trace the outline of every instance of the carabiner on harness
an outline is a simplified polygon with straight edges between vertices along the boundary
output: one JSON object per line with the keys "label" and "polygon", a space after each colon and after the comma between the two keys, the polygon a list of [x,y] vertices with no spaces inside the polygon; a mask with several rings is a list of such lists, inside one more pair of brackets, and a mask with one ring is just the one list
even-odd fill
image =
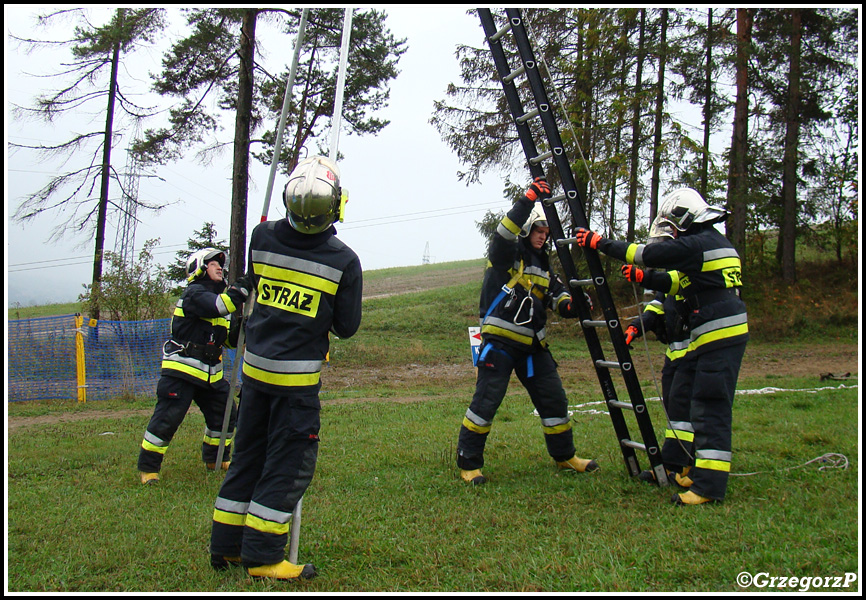
{"label": "carabiner on harness", "polygon": [[[515,314],[513,321],[514,324],[520,326],[531,323],[534,313],[534,304],[532,300],[532,289],[533,285],[531,285],[527,291],[527,296],[522,300],[518,309]],[[528,300],[530,304],[527,321],[518,321],[517,319],[523,310],[524,306]]]}
{"label": "carabiner on harness", "polygon": [[[173,356],[182,352],[186,350],[186,344],[181,344],[172,339],[170,339],[164,343],[163,347],[163,351],[166,356]],[[170,344],[174,347],[170,350],[168,349]]]}

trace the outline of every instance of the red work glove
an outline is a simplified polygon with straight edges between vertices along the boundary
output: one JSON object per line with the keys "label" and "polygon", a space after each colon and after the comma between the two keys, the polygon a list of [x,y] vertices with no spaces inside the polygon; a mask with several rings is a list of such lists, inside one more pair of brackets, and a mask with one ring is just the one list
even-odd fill
{"label": "red work glove", "polygon": [[578,228],[576,234],[576,241],[577,245],[590,248],[595,250],[601,239],[601,236],[589,230],[582,228]]}
{"label": "red work glove", "polygon": [[644,271],[634,265],[626,264],[621,267],[621,271],[624,278],[628,281],[634,283],[641,283],[644,278]]}
{"label": "red work glove", "polygon": [[544,177],[536,177],[525,194],[526,198],[532,201],[535,201],[542,198],[549,198],[551,195],[551,188]]}
{"label": "red work glove", "polygon": [[626,329],[625,336],[625,341],[626,345],[630,345],[635,338],[639,337],[640,333],[637,327],[632,325]]}

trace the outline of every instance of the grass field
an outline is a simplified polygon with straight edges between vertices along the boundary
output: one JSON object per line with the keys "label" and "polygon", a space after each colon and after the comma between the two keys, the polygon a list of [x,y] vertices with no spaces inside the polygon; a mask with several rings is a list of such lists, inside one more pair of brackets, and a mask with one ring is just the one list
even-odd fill
{"label": "grass field", "polygon": [[[7,592],[335,592],[741,592],[802,590],[802,578],[841,578],[860,569],[858,334],[845,310],[852,294],[838,295],[839,313],[820,312],[821,323],[783,337],[758,331],[750,344],[738,387],[741,392],[764,389],[764,394],[740,394],[735,401],[733,472],[725,504],[681,509],[668,503],[675,489],[650,486],[628,478],[608,415],[584,404],[602,399],[579,328],[565,322],[551,326],[550,337],[571,402],[578,453],[599,460],[601,471],[583,475],[559,473],[545,452],[539,423],[522,388],[514,382],[496,418],[486,454],[488,485],[472,488],[460,482],[454,462],[457,431],[475,384],[464,329],[475,319],[479,281],[468,277],[466,282],[392,296],[386,290],[364,303],[364,322],[358,336],[332,343],[332,365],[325,370],[319,464],[304,504],[300,560],[316,564],[320,577],[308,582],[264,582],[250,579],[241,568],[217,573],[209,567],[207,550],[213,502],[223,474],[206,472],[198,458],[204,418],[192,409],[170,446],[158,486],[140,486],[136,470],[138,447],[153,405],[153,398],[85,403],[21,402],[7,405]],[[754,585],[741,588],[736,579],[742,573],[799,578],[794,588]],[[799,305],[793,294],[781,294],[778,315],[754,315],[757,327],[787,319],[786,307]],[[804,463],[829,453],[846,456],[849,468],[818,469],[830,463]],[[649,367],[635,357],[647,399],[657,395]],[[819,371],[854,370],[852,381],[819,381]],[[648,402],[658,438],[665,426],[660,402]],[[808,591],[858,591],[859,578],[847,588],[812,588]],[[656,371],[661,363],[662,346],[653,341]]]}

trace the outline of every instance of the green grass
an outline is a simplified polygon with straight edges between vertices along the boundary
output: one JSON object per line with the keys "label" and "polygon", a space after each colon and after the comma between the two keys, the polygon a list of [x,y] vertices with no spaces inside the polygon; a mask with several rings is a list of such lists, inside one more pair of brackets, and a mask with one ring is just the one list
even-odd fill
{"label": "green grass", "polygon": [[[321,576],[309,582],[284,583],[252,581],[239,568],[216,574],[209,567],[207,550],[212,506],[222,475],[204,471],[198,456],[203,418],[196,412],[189,414],[168,452],[159,486],[140,486],[134,464],[148,415],[86,420],[18,428],[9,435],[8,478],[8,590],[21,592],[274,591],[333,592],[701,591],[736,592],[735,575],[744,571],[790,576],[840,575],[858,570],[857,390],[836,390],[817,393],[782,392],[767,396],[741,396],[736,400],[734,473],[762,473],[732,478],[724,505],[679,509],[667,503],[672,492],[627,479],[608,416],[577,413],[574,418],[576,444],[581,455],[597,457],[603,470],[590,476],[559,473],[545,453],[539,424],[525,395],[514,387],[498,413],[486,454],[489,484],[475,489],[460,482],[453,461],[457,431],[468,397],[442,390],[435,400],[405,404],[383,401],[323,406],[319,466],[304,503],[300,558],[315,563]],[[786,471],[828,451],[847,455],[850,469],[818,471],[816,465]],[[86,405],[80,411],[147,406],[113,401]],[[776,387],[797,388],[801,381],[780,381]],[[660,423],[658,403],[650,403],[655,423]]]}

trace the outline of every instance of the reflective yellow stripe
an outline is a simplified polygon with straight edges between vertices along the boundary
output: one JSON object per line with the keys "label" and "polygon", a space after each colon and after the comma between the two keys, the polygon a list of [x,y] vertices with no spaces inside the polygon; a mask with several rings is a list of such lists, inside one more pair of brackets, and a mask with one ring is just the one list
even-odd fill
{"label": "reflective yellow stripe", "polygon": [[288,269],[258,263],[254,263],[254,270],[257,275],[270,279],[292,283],[300,285],[327,293],[331,295],[335,295],[339,284],[323,278],[308,274]]}
{"label": "reflective yellow stripe", "polygon": [[145,450],[161,454],[165,454],[167,450],[168,446],[161,447],[155,445],[151,443],[146,440],[143,440],[141,446]]}
{"label": "reflective yellow stripe", "polygon": [[279,523],[262,519],[249,513],[246,517],[245,525],[252,528],[265,533],[269,533],[277,535],[287,534],[289,530],[289,523]]}
{"label": "reflective yellow stripe", "polygon": [[527,345],[531,345],[533,341],[533,338],[529,336],[519,334],[503,328],[492,325],[482,325],[482,334],[489,334],[507,338],[521,343]]}
{"label": "reflective yellow stripe", "polygon": [[552,435],[562,433],[571,429],[573,424],[569,421],[569,422],[564,424],[553,426],[542,426],[544,435]]}
{"label": "reflective yellow stripe", "polygon": [[703,459],[696,459],[695,464],[696,467],[711,470],[729,472],[730,470],[730,462],[717,460]]}
{"label": "reflective yellow stripe", "polygon": [[462,424],[469,430],[479,434],[485,434],[490,431],[492,426],[480,426],[472,422],[468,418],[464,417]]}
{"label": "reflective yellow stripe", "polygon": [[244,361],[243,366],[243,373],[259,381],[273,385],[287,387],[297,387],[314,385],[318,383],[320,379],[320,372],[310,373],[296,373],[290,374],[269,372],[252,366],[248,363]]}
{"label": "reflective yellow stripe", "polygon": [[702,272],[717,271],[728,268],[741,268],[741,262],[739,258],[733,257],[723,258],[704,262],[702,266]]}
{"label": "reflective yellow stripe", "polygon": [[632,243],[628,247],[626,253],[625,262],[629,264],[635,264],[634,258],[637,251],[640,245]]}
{"label": "reflective yellow stripe", "polygon": [[208,373],[194,367],[175,361],[164,360],[162,363],[162,369],[168,369],[177,370],[192,376],[202,381],[210,383],[212,381],[222,379],[222,369],[213,375],[209,375]]}
{"label": "reflective yellow stripe", "polygon": [[502,219],[501,223],[507,230],[516,235],[520,233],[522,227],[519,226],[506,216]]}
{"label": "reflective yellow stripe", "polygon": [[748,324],[744,323],[742,324],[702,334],[689,345],[688,351],[692,351],[706,344],[720,340],[745,335],[748,333]]}
{"label": "reflective yellow stripe", "polygon": [[[214,446],[218,446],[220,443],[220,437],[212,437],[205,435],[203,438],[203,443]],[[228,437],[225,444],[227,448],[232,442],[232,438]]]}
{"label": "reflective yellow stripe", "polygon": [[676,431],[669,429],[665,429],[665,437],[669,439],[678,439],[683,441],[692,442],[694,441],[694,433],[686,431]]}
{"label": "reflective yellow stripe", "polygon": [[214,509],[213,517],[213,521],[229,525],[238,526],[244,526],[248,515],[223,511],[218,509]]}

